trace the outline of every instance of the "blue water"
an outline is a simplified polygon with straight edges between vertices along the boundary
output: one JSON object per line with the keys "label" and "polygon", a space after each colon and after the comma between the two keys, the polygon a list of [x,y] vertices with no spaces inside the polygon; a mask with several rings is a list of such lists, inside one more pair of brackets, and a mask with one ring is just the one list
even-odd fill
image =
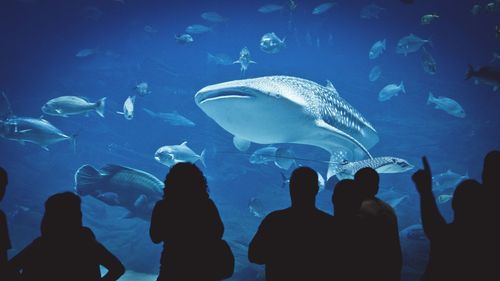
{"label": "blue water", "polygon": [[[248,203],[252,196],[261,200],[265,212],[289,206],[288,190],[282,188],[281,170],[273,165],[253,165],[248,161],[249,153],[264,146],[253,144],[248,153],[241,153],[233,147],[231,136],[201,111],[194,102],[193,95],[204,86],[225,81],[271,75],[287,75],[305,78],[324,85],[327,79],[331,80],[341,95],[370,121],[379,133],[380,142],[369,151],[375,156],[394,156],[402,158],[419,167],[421,155],[427,155],[436,174],[449,169],[479,179],[484,155],[499,146],[500,94],[490,87],[463,80],[469,63],[476,67],[490,63],[493,52],[500,52],[500,39],[495,38],[495,25],[499,23],[500,11],[473,16],[470,11],[475,1],[418,1],[411,6],[395,1],[342,1],[324,14],[313,16],[310,11],[321,1],[297,1],[298,7],[290,15],[286,1],[275,1],[285,6],[284,11],[267,14],[256,12],[267,1],[155,1],[125,0],[124,4],[113,0],[85,1],[2,0],[0,4],[0,89],[9,97],[14,113],[19,116],[40,117],[42,105],[52,98],[64,95],[84,96],[92,100],[107,96],[106,117],[102,118],[94,113],[66,118],[45,116],[47,120],[69,135],[77,134],[75,150],[69,141],[51,145],[48,152],[33,144],[23,144],[0,138],[0,164],[9,171],[10,181],[7,195],[1,206],[8,216],[13,247],[12,256],[38,235],[38,227],[45,199],[53,193],[73,189],[75,171],[84,163],[100,167],[110,162],[143,170],[163,179],[169,169],[153,160],[154,153],[160,146],[179,144],[184,141],[197,153],[207,149],[206,168],[202,168],[208,179],[212,197],[217,204],[226,227],[225,238],[230,242],[237,259],[235,280],[254,280],[260,277],[263,268],[247,263],[246,248],[261,219],[249,213]],[[157,273],[161,247],[150,242],[148,235],[148,223],[140,219],[124,219],[125,209],[108,205],[86,196],[83,201],[85,224],[93,228],[98,239],[121,258],[128,270],[150,274]],[[418,198],[410,178],[411,172],[381,176],[381,188],[409,197],[396,207],[400,229],[419,223]],[[397,40],[411,33],[433,42],[433,47],[425,46],[437,61],[437,73],[431,76],[422,70],[419,52],[404,56],[395,53]],[[403,280],[417,280],[427,261],[427,241],[402,238],[404,257]],[[300,159],[298,163],[311,166],[325,176],[329,154],[319,148],[300,145],[287,145]],[[236,60],[243,46],[249,47],[254,63],[243,76],[238,65],[207,65],[207,53],[224,53]],[[426,104],[428,91],[457,100],[468,115],[464,118],[457,118]],[[133,87],[142,80],[149,83],[151,94],[136,99],[136,116],[130,122],[114,112],[121,110],[124,100],[134,93]],[[196,123],[196,127],[177,127],[148,116],[141,108],[147,108],[157,112],[178,112]],[[259,40],[266,32],[274,32],[281,38],[286,37],[286,47],[276,54],[266,54],[259,49]],[[213,27],[213,32],[193,36],[195,41],[187,46],[176,43],[173,34],[181,34],[188,25],[197,23]],[[377,101],[377,93],[387,84],[404,81],[407,92],[384,102]],[[359,17],[361,8],[373,2],[385,8],[378,19],[366,20]],[[368,52],[373,43],[386,38],[388,47],[378,59],[368,60]],[[230,20],[220,24],[208,23],[199,16],[205,11],[215,11]],[[317,198],[318,206],[331,213],[331,191],[322,191]],[[368,72],[376,64],[382,68],[382,77],[373,83],[368,80]],[[435,12],[441,16],[429,25],[420,25],[420,16]],[[83,48],[97,49],[97,54],[79,59],[74,55]],[[445,217],[452,219],[450,202],[440,205]],[[144,32],[145,25],[153,26],[157,33]]]}

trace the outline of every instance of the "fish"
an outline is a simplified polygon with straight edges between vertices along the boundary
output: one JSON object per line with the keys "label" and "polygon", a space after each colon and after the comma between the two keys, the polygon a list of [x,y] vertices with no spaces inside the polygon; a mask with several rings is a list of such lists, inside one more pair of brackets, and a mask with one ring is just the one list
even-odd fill
{"label": "fish", "polygon": [[[267,76],[257,78],[231,81],[207,86],[201,89],[196,93],[194,98],[197,105],[200,109],[226,131],[239,138],[260,144],[293,143],[317,146],[329,152],[331,156],[336,158],[335,153],[339,151],[344,151],[347,160],[358,160],[368,158],[372,158],[368,150],[374,146],[379,140],[378,134],[371,124],[353,107],[346,100],[341,97],[334,87],[324,87],[312,81],[296,77],[284,76]],[[327,179],[332,176],[328,172]],[[334,165],[329,166],[329,171]]]}
{"label": "fish", "polygon": [[149,91],[149,86],[147,82],[139,82],[135,87],[135,89],[136,91],[139,96],[145,96],[151,93],[150,89]]}
{"label": "fish", "polygon": [[453,195],[451,194],[442,194],[438,196],[436,200],[438,204],[444,204],[450,201],[453,197]]}
{"label": "fish", "polygon": [[427,241],[427,238],[423,229],[423,226],[420,224],[415,224],[407,227],[400,231],[399,236],[404,240]]}
{"label": "fish", "polygon": [[250,213],[254,216],[258,218],[263,218],[265,215],[265,210],[263,202],[258,198],[254,197],[251,197],[249,200],[248,205],[248,209]]}
{"label": "fish", "polygon": [[121,112],[115,112],[122,115],[124,115],[124,118],[128,120],[132,120],[134,116],[134,107],[136,96],[129,96],[125,101],[123,107],[123,111]]}
{"label": "fish", "polygon": [[433,186],[433,190],[437,191],[438,192],[444,192],[448,190],[453,189],[459,184],[463,181],[469,178],[468,173],[464,174],[466,175],[461,175],[448,169],[447,171],[433,176],[432,178]]}
{"label": "fish", "polygon": [[413,53],[418,51],[425,43],[430,44],[432,47],[432,43],[431,39],[425,40],[413,34],[409,34],[409,35],[402,38],[398,41],[396,49],[396,53],[400,54],[404,54],[405,56],[409,53]]}
{"label": "fish", "polygon": [[148,33],[157,33],[158,31],[158,30],[154,28],[150,25],[145,25],[147,26],[144,26],[143,30]]}
{"label": "fish", "polygon": [[74,188],[77,194],[81,196],[91,196],[111,206],[120,206],[125,208],[129,211],[125,218],[129,218],[136,217],[144,220],[149,221],[151,217],[152,210],[156,202],[163,197],[163,191],[164,183],[153,175],[144,171],[124,166],[113,164],[108,164],[99,169],[87,164],[82,166],[75,172],[74,179],[75,183]]}
{"label": "fish", "polygon": [[269,33],[267,33],[262,36],[260,43],[260,49],[264,52],[271,54],[273,54],[278,53],[281,49],[285,47],[285,38],[281,39],[273,32]]}
{"label": "fish", "polygon": [[399,85],[393,84],[389,84],[387,85],[379,92],[378,96],[378,100],[382,102],[390,99],[394,96],[398,96],[400,92],[401,93],[406,93],[406,91],[402,80]]}
{"label": "fish", "polygon": [[312,14],[315,15],[317,15],[322,14],[326,12],[336,5],[336,3],[332,2],[326,2],[317,6],[312,10]]}
{"label": "fish", "polygon": [[437,98],[433,96],[434,95],[430,92],[427,100],[427,104],[433,104],[435,105],[435,109],[440,109],[455,117],[462,118],[466,117],[466,114],[464,110],[460,104],[456,101],[450,98],[441,96],[437,97]]}
{"label": "fish", "polygon": [[219,23],[227,21],[228,19],[223,17],[218,13],[217,12],[209,11],[210,12],[205,12],[201,14],[201,18],[202,18],[210,22]]}
{"label": "fish", "polygon": [[484,6],[484,10],[491,13],[495,12],[499,10],[500,10],[500,2],[498,1],[493,2],[488,3]]}
{"label": "fish", "polygon": [[384,173],[402,173],[410,170],[415,167],[407,161],[403,159],[395,157],[389,156],[384,156],[382,157],[376,157],[372,159],[369,159],[357,161],[352,161],[342,160],[337,163],[331,163],[335,167],[332,171],[332,176],[336,176],[339,180],[346,179],[353,179],[356,172],[363,168],[368,167],[372,168],[381,174]]}
{"label": "fish", "polygon": [[77,52],[75,55],[78,58],[82,58],[89,57],[98,53],[98,49],[94,49],[86,48]]}
{"label": "fish", "polygon": [[151,117],[160,119],[174,126],[178,126],[193,127],[196,125],[194,122],[183,116],[176,111],[170,112],[154,112],[146,108],[142,109]]}
{"label": "fish", "polygon": [[208,64],[223,65],[227,66],[228,65],[232,65],[233,63],[233,61],[228,55],[220,53],[219,54],[215,54],[207,53],[207,62]]}
{"label": "fish", "polygon": [[373,44],[369,52],[369,59],[374,59],[378,57],[385,51],[386,47],[386,39],[385,39],[377,41]]}
{"label": "fish", "polygon": [[199,155],[195,153],[192,149],[187,146],[187,141],[183,141],[180,145],[162,146],[156,151],[154,156],[155,160],[164,165],[171,167],[176,164],[180,162],[190,162],[194,163],[199,160],[202,164],[202,165],[206,167],[205,162],[205,148]]}
{"label": "fish", "polygon": [[366,6],[364,6],[360,12],[360,17],[363,19],[378,19],[381,12],[386,10],[386,9],[377,5],[372,3]]}
{"label": "fish", "polygon": [[479,4],[475,4],[475,6],[474,4],[471,10],[472,15],[474,16],[478,15],[481,11],[482,8],[481,7]]}
{"label": "fish", "polygon": [[422,47],[421,63],[422,67],[426,73],[432,75],[436,74],[437,64],[435,60],[431,54],[427,51],[425,47]]}
{"label": "fish", "polygon": [[500,37],[500,28],[497,24],[497,26],[495,26],[495,34],[497,38]]}
{"label": "fish", "polygon": [[189,34],[182,34],[180,35],[174,35],[175,40],[176,38],[177,43],[182,44],[188,44],[194,42],[194,41],[193,37]]}
{"label": "fish", "polygon": [[500,68],[492,66],[486,66],[480,67],[477,71],[475,70],[474,69],[472,65],[468,65],[468,71],[466,74],[465,80],[467,80],[471,78],[476,78],[478,82],[479,81],[485,84],[493,86],[493,91],[497,91],[500,86]]}
{"label": "fish", "polygon": [[95,111],[99,116],[104,117],[104,111],[105,107],[106,97],[100,99],[93,103],[82,97],[72,96],[61,96],[50,100],[41,107],[42,112],[48,115],[56,116],[67,117],[71,115],[76,115],[86,113],[90,111]]}
{"label": "fish", "polygon": [[376,65],[378,66],[374,66],[370,71],[369,76],[369,81],[373,82],[379,79],[381,75],[381,70],[380,66]]}
{"label": "fish", "polygon": [[210,27],[204,25],[198,24],[194,24],[192,25],[188,25],[190,26],[186,27],[185,32],[189,34],[201,34],[213,31],[214,30]]}
{"label": "fish", "polygon": [[252,64],[256,64],[256,62],[251,59],[250,51],[249,51],[247,47],[243,47],[240,53],[239,59],[233,62],[233,64],[237,64],[239,63],[241,67],[240,66],[241,73],[245,74],[246,70],[247,70],[249,65]]}
{"label": "fish", "polygon": [[59,129],[46,120],[41,118],[21,117],[12,116],[0,121],[0,136],[6,139],[16,141],[22,144],[29,142],[39,145],[44,150],[49,151],[48,146],[59,142],[74,139],[75,136],[69,136],[65,134]]}
{"label": "fish", "polygon": [[500,61],[500,55],[495,52],[494,52],[492,56],[492,61],[491,59],[490,63],[495,63],[496,61]]}
{"label": "fish", "polygon": [[249,158],[250,163],[255,164],[267,164],[272,162],[278,167],[282,169],[287,170],[295,164],[296,164],[294,159],[295,155],[291,150],[284,148],[280,147],[280,148],[273,146],[266,146],[268,147],[261,148],[255,151]]}
{"label": "fish", "polygon": [[280,5],[272,4],[268,4],[261,6],[258,10],[258,12],[263,13],[270,13],[283,10],[284,6]]}
{"label": "fish", "polygon": [[427,25],[429,24],[434,20],[440,17],[438,16],[440,15],[435,14],[427,14],[421,17],[421,25]]}

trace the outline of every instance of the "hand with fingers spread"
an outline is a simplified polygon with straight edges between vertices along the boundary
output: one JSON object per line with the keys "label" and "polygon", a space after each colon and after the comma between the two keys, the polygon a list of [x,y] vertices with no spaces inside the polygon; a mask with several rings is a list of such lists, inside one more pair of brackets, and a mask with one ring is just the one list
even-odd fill
{"label": "hand with fingers spread", "polygon": [[413,174],[412,179],[417,187],[417,191],[422,194],[432,192],[432,175],[430,167],[426,157],[424,156],[422,159],[423,165],[423,169],[418,170],[418,171]]}

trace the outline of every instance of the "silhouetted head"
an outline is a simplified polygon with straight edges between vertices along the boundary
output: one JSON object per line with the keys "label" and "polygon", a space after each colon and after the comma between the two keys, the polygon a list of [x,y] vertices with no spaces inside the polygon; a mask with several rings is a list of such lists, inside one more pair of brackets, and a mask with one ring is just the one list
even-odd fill
{"label": "silhouetted head", "polygon": [[0,168],[0,202],[1,202],[5,194],[7,185],[8,185],[8,175],[5,169],[1,167]]}
{"label": "silhouetted head", "polygon": [[500,186],[500,151],[491,151],[485,156],[482,175],[482,182],[486,189],[492,190],[495,189],[499,192]]}
{"label": "silhouetted head", "polygon": [[183,196],[188,196],[192,198],[201,198],[199,197],[208,198],[208,188],[207,184],[206,179],[202,172],[195,164],[187,162],[181,162],[183,163],[178,163],[173,166],[172,167],[166,177],[165,182],[165,194],[173,194]]}
{"label": "silhouetted head", "polygon": [[361,206],[362,200],[355,186],[355,181],[350,179],[345,179],[338,182],[335,186],[332,197],[332,201],[334,208],[334,212],[335,216],[353,216],[357,214]]}
{"label": "silhouetted head", "polygon": [[465,180],[458,185],[455,190],[452,201],[452,207],[454,211],[454,217],[456,222],[471,222],[480,220],[481,210],[481,205],[482,193],[481,184],[474,180]]}
{"label": "silhouetted head", "polygon": [[41,230],[42,236],[46,236],[66,238],[67,235],[71,236],[71,235],[81,231],[82,223],[81,200],[79,196],[71,192],[63,192],[51,196],[45,203],[45,212],[43,218],[42,217]]}
{"label": "silhouetted head", "polygon": [[354,178],[356,186],[362,198],[371,198],[375,196],[378,192],[379,188],[379,177],[378,173],[374,169],[369,167],[365,167],[356,172]]}
{"label": "silhouetted head", "polygon": [[318,182],[318,176],[316,172],[312,169],[308,167],[300,167],[294,170],[290,178],[290,192],[292,207],[315,207],[315,199],[319,189]]}

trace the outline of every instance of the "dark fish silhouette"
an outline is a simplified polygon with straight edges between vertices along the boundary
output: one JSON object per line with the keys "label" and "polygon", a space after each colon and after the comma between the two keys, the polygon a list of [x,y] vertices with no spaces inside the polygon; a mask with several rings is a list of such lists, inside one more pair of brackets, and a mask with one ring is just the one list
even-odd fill
{"label": "dark fish silhouette", "polygon": [[500,86],[500,68],[495,67],[491,66],[486,66],[480,67],[477,71],[475,70],[474,69],[472,65],[468,65],[468,72],[466,73],[465,80],[467,80],[471,78],[476,78],[480,81],[486,84],[493,86],[493,90],[496,91]]}

